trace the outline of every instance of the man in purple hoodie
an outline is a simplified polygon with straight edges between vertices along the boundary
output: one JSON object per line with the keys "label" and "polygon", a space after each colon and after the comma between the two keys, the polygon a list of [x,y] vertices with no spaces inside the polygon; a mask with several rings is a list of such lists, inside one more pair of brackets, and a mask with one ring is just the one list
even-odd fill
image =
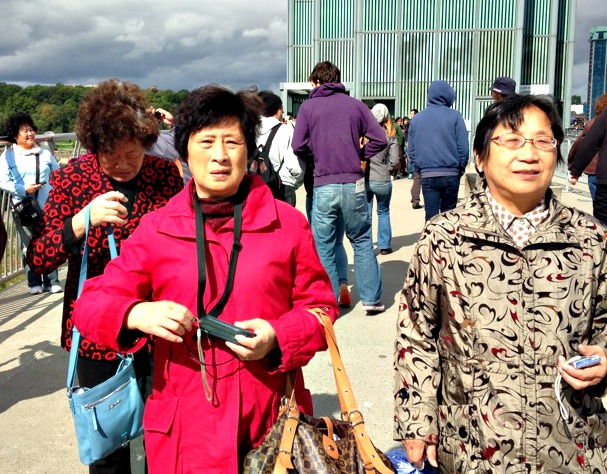
{"label": "man in purple hoodie", "polygon": [[[348,95],[341,81],[340,70],[330,62],[320,62],[314,68],[309,78],[314,88],[299,110],[292,145],[294,153],[303,160],[314,163],[314,187],[311,225],[320,259],[331,279],[336,298],[338,297],[339,285],[335,255],[336,230],[338,218],[343,217],[345,232],[353,247],[354,253],[354,271],[357,289],[367,314],[376,314],[384,311],[385,307],[381,302],[382,283],[380,269],[374,252],[371,231],[371,221],[368,214],[364,182],[364,175],[360,159],[367,160],[387,147],[386,135],[366,105]],[[360,145],[362,137],[368,139],[362,157]]]}

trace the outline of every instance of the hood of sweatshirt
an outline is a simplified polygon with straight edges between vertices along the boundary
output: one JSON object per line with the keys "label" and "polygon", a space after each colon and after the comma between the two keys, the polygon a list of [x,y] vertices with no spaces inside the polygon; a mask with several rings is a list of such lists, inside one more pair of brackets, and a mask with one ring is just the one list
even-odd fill
{"label": "hood of sweatshirt", "polygon": [[270,132],[271,129],[278,124],[282,123],[280,120],[275,117],[261,117],[260,129],[259,130],[259,135],[264,135]]}
{"label": "hood of sweatshirt", "polygon": [[432,82],[428,90],[428,98],[427,105],[438,105],[442,106],[451,107],[456,99],[456,94],[455,90],[451,87],[447,81],[438,80]]}
{"label": "hood of sweatshirt", "polygon": [[346,93],[345,86],[341,83],[325,83],[318,87],[316,87],[310,91],[309,98],[320,97],[324,97],[332,95],[338,93]]}

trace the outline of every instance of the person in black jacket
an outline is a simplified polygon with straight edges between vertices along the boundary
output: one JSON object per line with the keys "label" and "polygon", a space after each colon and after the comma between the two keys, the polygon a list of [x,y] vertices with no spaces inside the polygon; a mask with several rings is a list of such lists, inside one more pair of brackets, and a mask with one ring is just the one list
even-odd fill
{"label": "person in black jacket", "polygon": [[605,225],[607,225],[607,113],[602,113],[598,117],[584,139],[577,152],[571,167],[571,175],[569,179],[570,183],[575,185],[579,177],[597,152],[598,152],[598,160],[595,174],[596,178],[596,193],[593,202],[593,215]]}
{"label": "person in black jacket", "polygon": [[1,261],[4,255],[5,250],[8,238],[2,215],[0,210],[0,261]]}

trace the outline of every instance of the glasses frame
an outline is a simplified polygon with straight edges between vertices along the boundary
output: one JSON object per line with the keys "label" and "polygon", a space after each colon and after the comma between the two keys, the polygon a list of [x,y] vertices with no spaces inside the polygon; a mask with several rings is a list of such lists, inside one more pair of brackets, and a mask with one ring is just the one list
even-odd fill
{"label": "glasses frame", "polygon": [[[540,135],[536,137],[532,138],[527,138],[517,133],[512,132],[491,138],[490,141],[495,143],[507,149],[512,150],[517,150],[523,148],[527,142],[532,143],[535,148],[541,151],[550,151],[555,149],[559,144],[558,140],[553,137],[548,137],[545,135]],[[513,136],[520,137],[519,146],[511,147],[505,144],[501,139],[507,136]],[[551,142],[550,148],[541,148],[536,144],[536,140],[550,138]]]}

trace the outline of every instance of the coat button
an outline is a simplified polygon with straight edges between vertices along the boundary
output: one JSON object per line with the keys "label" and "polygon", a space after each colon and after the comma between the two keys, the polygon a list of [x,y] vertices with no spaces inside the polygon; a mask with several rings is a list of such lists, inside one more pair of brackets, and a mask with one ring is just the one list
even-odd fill
{"label": "coat button", "polygon": [[468,434],[468,432],[466,428],[462,426],[461,425],[458,432],[460,437],[463,439],[467,438]]}
{"label": "coat button", "polygon": [[596,446],[595,447],[595,442],[594,438],[590,437],[588,439],[588,448],[592,450],[594,450]]}

